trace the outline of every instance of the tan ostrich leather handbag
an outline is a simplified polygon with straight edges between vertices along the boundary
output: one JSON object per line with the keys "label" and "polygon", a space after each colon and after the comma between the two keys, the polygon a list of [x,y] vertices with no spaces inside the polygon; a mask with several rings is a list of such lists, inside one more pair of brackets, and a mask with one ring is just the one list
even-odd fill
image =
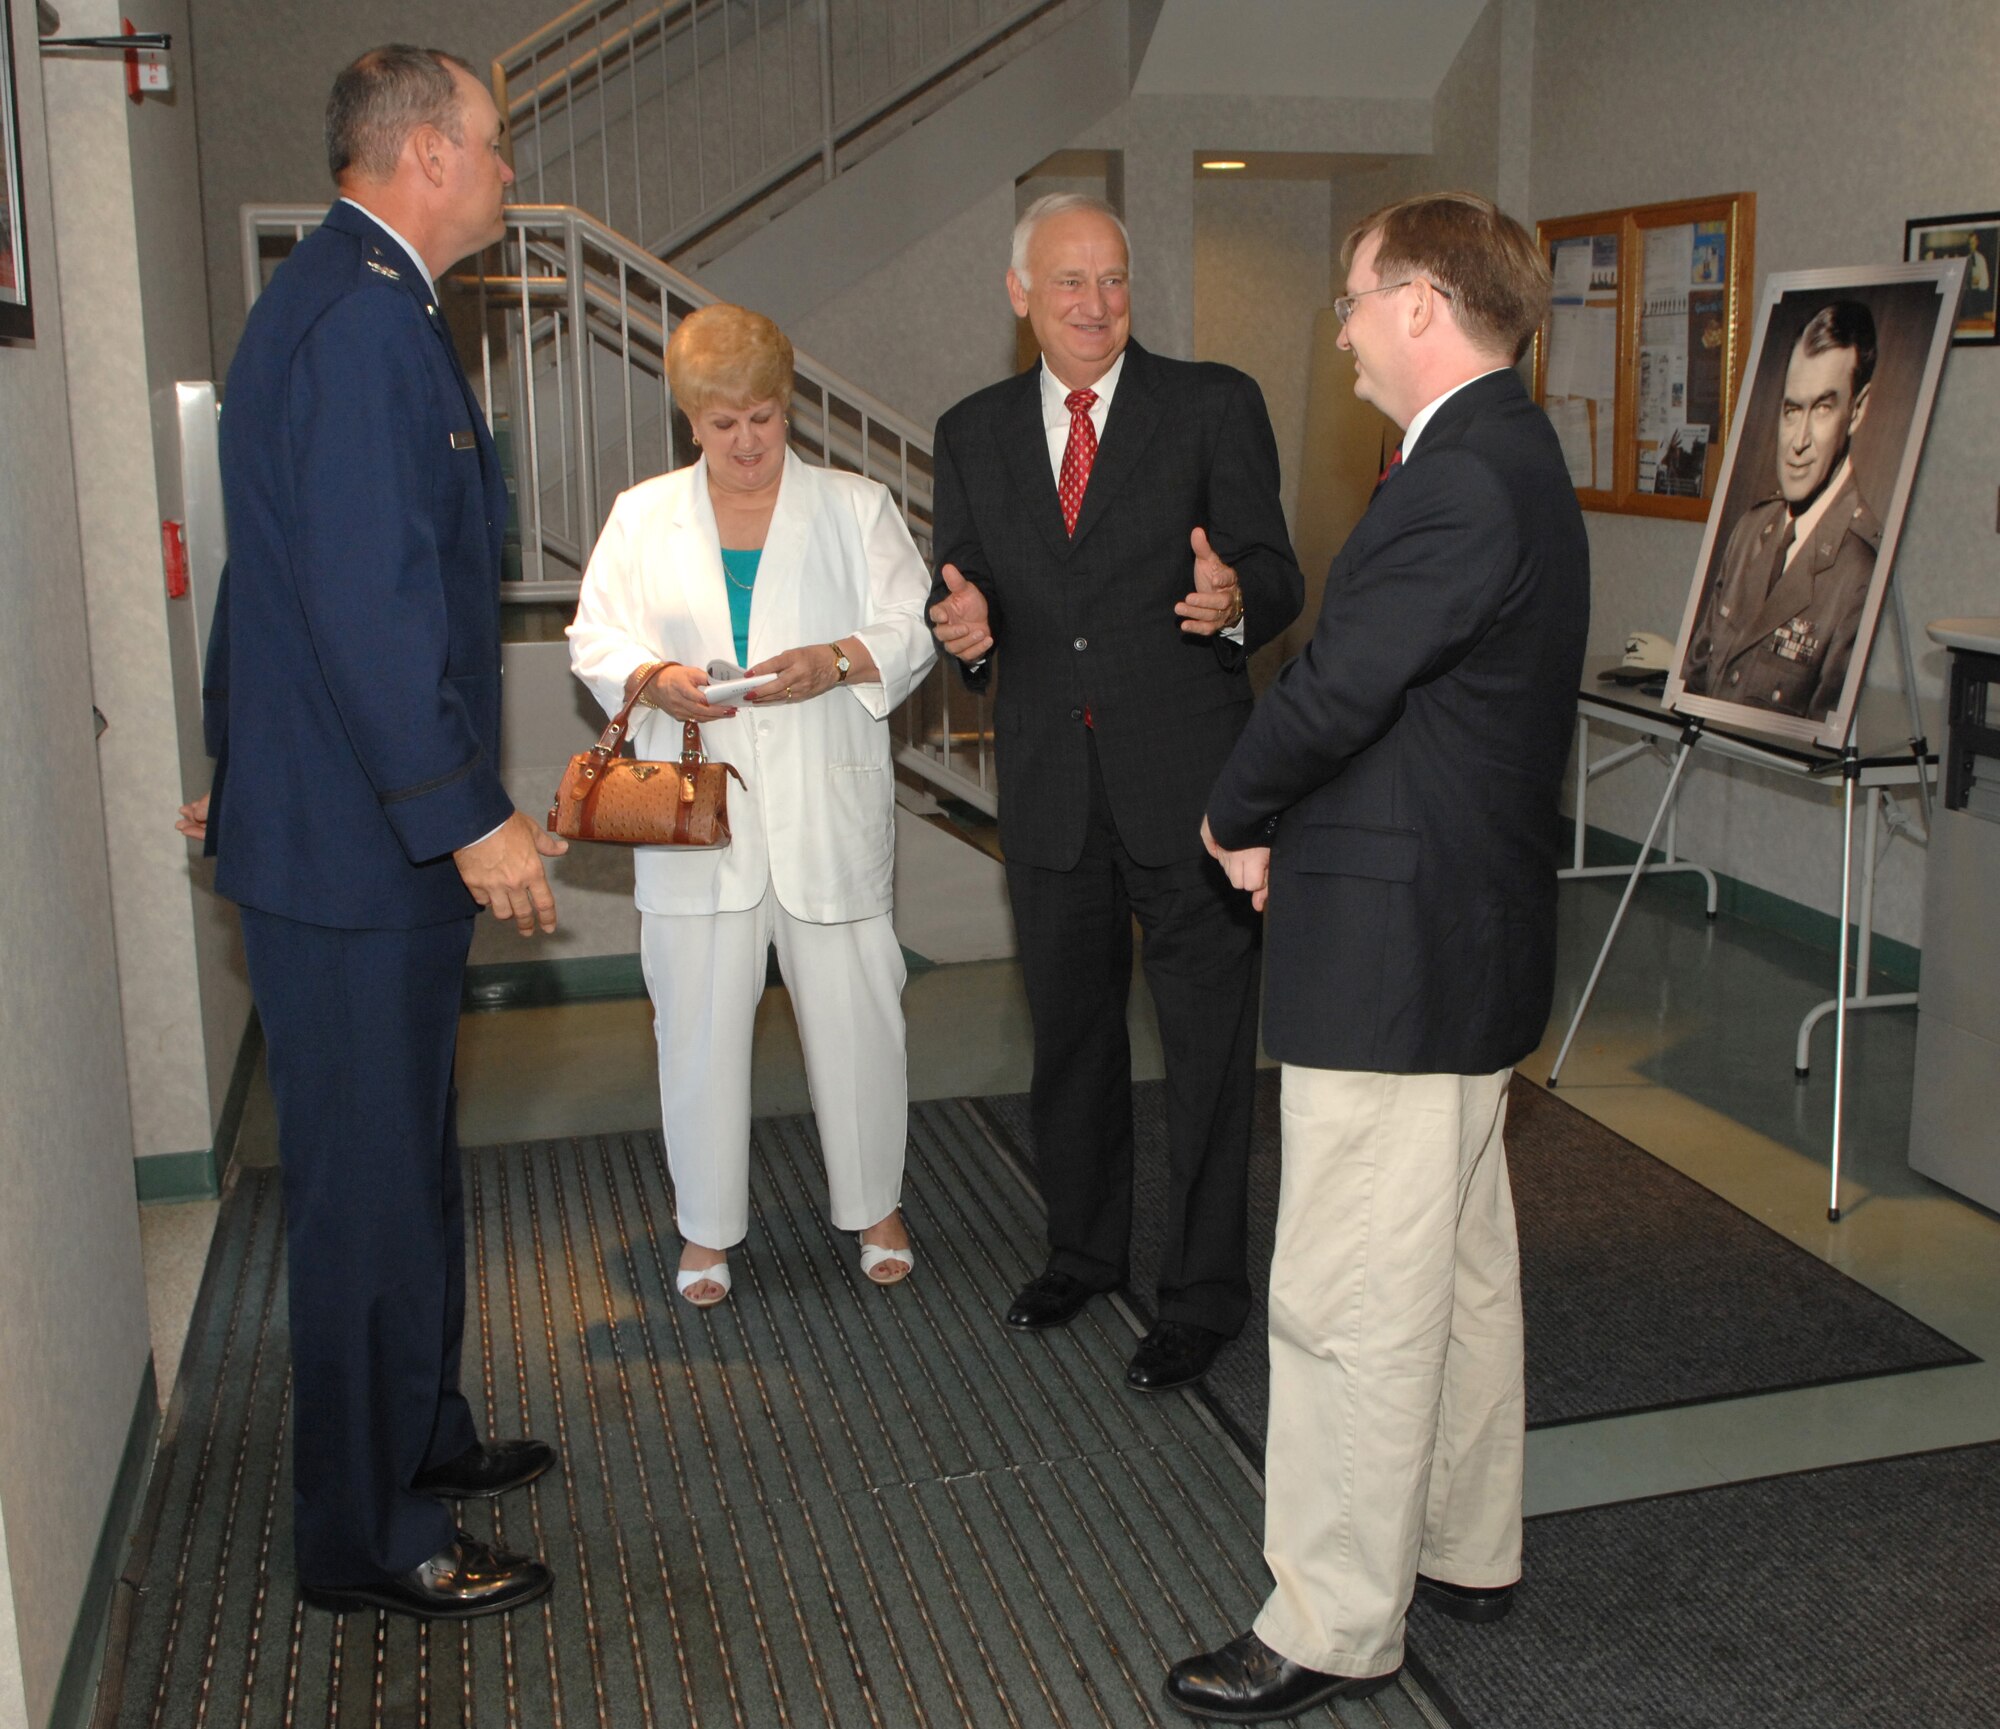
{"label": "tan ostrich leather handbag", "polygon": [[629,845],[708,849],[727,847],[731,838],[726,799],[728,777],[746,785],[733,765],[708,761],[702,751],[699,727],[694,721],[683,722],[683,749],[679,762],[643,762],[622,754],[631,713],[644,691],[670,663],[655,665],[591,749],[571,757],[546,821],[549,831],[566,838]]}

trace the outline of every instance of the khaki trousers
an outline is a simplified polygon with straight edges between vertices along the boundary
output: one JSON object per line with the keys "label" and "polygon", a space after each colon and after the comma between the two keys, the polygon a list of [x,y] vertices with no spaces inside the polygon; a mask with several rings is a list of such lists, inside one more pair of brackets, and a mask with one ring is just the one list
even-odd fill
{"label": "khaki trousers", "polygon": [[1276,1584],[1254,1628],[1273,1650],[1311,1669],[1358,1678],[1390,1673],[1402,1662],[1404,1620],[1417,1572],[1474,1588],[1508,1585],[1519,1577],[1524,1416],[1522,1329],[1515,1220],[1501,1137],[1510,1069],[1485,1077],[1344,1072],[1285,1065],[1282,1075],[1282,1179],[1269,1304],[1270,1411],[1267,1435],[1265,1554]]}

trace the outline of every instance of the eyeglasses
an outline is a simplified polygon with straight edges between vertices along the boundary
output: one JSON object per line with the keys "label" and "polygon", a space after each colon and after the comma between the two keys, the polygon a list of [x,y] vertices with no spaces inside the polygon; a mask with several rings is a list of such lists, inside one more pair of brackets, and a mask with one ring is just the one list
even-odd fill
{"label": "eyeglasses", "polygon": [[1453,297],[1450,291],[1436,283],[1418,277],[1336,298],[1332,304],[1337,317],[1343,325],[1349,321],[1359,299],[1375,294],[1394,291],[1421,281],[1425,282],[1436,293],[1449,302]]}

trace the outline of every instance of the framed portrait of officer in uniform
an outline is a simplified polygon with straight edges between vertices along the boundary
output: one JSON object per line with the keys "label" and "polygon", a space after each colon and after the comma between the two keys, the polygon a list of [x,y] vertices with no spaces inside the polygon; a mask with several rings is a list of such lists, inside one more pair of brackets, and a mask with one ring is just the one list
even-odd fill
{"label": "framed portrait of officer in uniform", "polygon": [[1844,744],[1859,695],[1958,304],[1965,261],[1958,259],[1774,274],[1767,282],[1745,371],[1748,387],[1730,433],[1716,506],[1710,513],[1664,696],[1672,709],[1832,749]]}

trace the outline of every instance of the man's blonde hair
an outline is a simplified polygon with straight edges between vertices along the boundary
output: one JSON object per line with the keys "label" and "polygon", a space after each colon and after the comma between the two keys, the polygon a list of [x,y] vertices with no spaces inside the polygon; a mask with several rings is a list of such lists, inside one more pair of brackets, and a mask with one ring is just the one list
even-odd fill
{"label": "man's blonde hair", "polygon": [[1518,361],[1549,312],[1552,283],[1550,269],[1527,230],[1484,198],[1471,192],[1449,191],[1419,195],[1393,203],[1363,218],[1347,235],[1341,252],[1344,268],[1371,234],[1380,237],[1374,268],[1382,282],[1422,276],[1447,291],[1460,329],[1477,346]]}

